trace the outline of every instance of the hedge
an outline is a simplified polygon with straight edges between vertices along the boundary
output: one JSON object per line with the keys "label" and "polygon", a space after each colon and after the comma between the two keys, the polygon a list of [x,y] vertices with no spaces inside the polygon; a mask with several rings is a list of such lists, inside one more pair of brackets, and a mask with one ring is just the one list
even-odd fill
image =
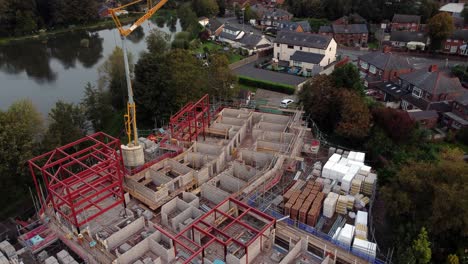
{"label": "hedge", "polygon": [[287,94],[291,95],[295,93],[296,90],[295,87],[288,85],[277,83],[261,80],[256,79],[244,76],[238,76],[238,78],[239,84],[243,84],[249,86],[263,89]]}

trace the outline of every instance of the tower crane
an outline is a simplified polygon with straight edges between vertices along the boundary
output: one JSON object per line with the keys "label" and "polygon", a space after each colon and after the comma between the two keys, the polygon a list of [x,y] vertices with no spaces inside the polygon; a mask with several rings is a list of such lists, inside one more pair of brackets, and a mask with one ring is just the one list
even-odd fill
{"label": "tower crane", "polygon": [[116,8],[109,9],[110,14],[116,25],[122,40],[122,47],[124,59],[124,63],[128,95],[127,110],[124,116],[126,132],[128,139],[128,146],[122,146],[122,154],[125,166],[138,166],[144,164],[144,152],[138,141],[138,135],[136,119],[136,107],[133,96],[133,90],[131,85],[131,81],[126,43],[126,38],[136,29],[140,26],[159,10],[164,5],[169,1],[167,0],[160,0],[157,4],[153,6],[153,0],[147,0],[147,9],[143,16],[137,19],[132,25],[124,27],[118,17],[124,8],[143,2],[145,0],[137,0]]}

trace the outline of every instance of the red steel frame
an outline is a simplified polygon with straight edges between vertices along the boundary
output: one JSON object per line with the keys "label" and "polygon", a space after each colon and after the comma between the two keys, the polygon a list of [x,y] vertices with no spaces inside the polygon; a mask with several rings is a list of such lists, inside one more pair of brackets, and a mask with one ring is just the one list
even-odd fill
{"label": "red steel frame", "polygon": [[196,103],[190,102],[186,105],[174,115],[170,119],[170,128],[172,137],[182,141],[189,141],[196,140],[201,132],[205,138],[205,128],[209,125],[210,119],[210,109],[209,96],[210,95],[206,94],[198,101]]}
{"label": "red steel frame", "polygon": [[[80,139],[34,158],[28,161],[29,166],[39,197],[41,197],[38,180],[40,175],[46,187],[48,196],[46,200],[52,203],[53,210],[79,230],[85,224],[120,204],[125,205],[123,186],[124,167],[120,154],[120,141],[102,132],[98,132]],[[83,220],[79,220],[78,216],[86,211]],[[90,214],[90,208],[98,208],[96,212]],[[42,210],[46,208],[43,200],[41,199]]]}
{"label": "red steel frame", "polygon": [[[229,197],[211,210],[185,228],[174,237],[161,228],[155,225],[158,230],[173,240],[175,253],[177,255],[178,251],[190,252],[189,258],[185,260],[184,264],[191,263],[196,257],[201,256],[203,263],[204,252],[212,243],[217,243],[223,246],[225,255],[226,257],[227,247],[230,243],[234,243],[244,248],[246,256],[246,264],[248,260],[248,247],[260,237],[260,242],[264,236],[264,232],[276,224],[276,219],[252,207],[233,198]],[[224,231],[236,223],[255,234],[246,244],[233,238]],[[268,223],[260,230],[257,229],[241,221],[242,218],[249,213],[251,213],[265,219]],[[225,217],[233,221],[226,226],[222,230],[217,227],[205,222],[206,218],[214,215],[214,219],[221,217]],[[233,203],[240,209],[244,211],[235,218],[218,209],[226,203]],[[191,232],[193,237],[194,229],[203,235],[209,237],[210,241],[202,245],[197,244],[196,242],[186,236],[184,233]],[[226,242],[211,233],[214,232],[226,239]],[[199,227],[201,225],[205,226],[206,228]]]}

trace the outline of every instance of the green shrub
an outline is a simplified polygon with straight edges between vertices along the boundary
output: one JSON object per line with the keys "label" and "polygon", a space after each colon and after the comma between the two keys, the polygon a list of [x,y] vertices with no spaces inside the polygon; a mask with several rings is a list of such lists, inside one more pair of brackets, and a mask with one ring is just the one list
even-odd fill
{"label": "green shrub", "polygon": [[256,79],[244,76],[239,76],[238,78],[239,84],[241,84],[249,86],[263,89],[281,93],[290,94],[290,95],[295,93],[295,89],[293,86],[277,83],[261,80]]}

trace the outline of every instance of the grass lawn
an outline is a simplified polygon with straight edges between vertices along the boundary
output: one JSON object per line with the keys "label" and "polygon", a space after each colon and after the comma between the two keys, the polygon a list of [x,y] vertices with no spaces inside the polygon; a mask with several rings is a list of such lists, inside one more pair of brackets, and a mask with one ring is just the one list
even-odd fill
{"label": "grass lawn", "polygon": [[230,53],[228,56],[229,62],[230,64],[241,60],[243,59],[243,56],[242,56],[238,54]]}
{"label": "grass lawn", "polygon": [[376,42],[369,42],[368,45],[369,49],[377,49],[379,48],[379,44]]}
{"label": "grass lawn", "polygon": [[203,43],[200,47],[195,50],[194,51],[198,53],[203,53],[205,49],[206,48],[207,48],[209,52],[222,50],[223,48],[222,46],[210,41]]}
{"label": "grass lawn", "polygon": [[220,52],[225,53],[228,58],[230,64],[238,61],[244,58],[244,57],[238,54],[234,53],[231,49],[228,51],[224,51],[224,46],[221,45],[211,41],[208,41],[204,43],[203,42],[201,46],[196,49],[193,50],[194,53],[202,53],[207,49],[209,53]]}
{"label": "grass lawn", "polygon": [[440,147],[449,148],[458,148],[465,152],[463,153],[468,153],[468,145],[466,145],[460,142],[450,143],[451,142],[441,141],[443,142],[439,142],[433,143],[436,145]]}
{"label": "grass lawn", "polygon": [[259,88],[251,86],[250,86],[243,84],[239,84],[240,88],[244,90],[247,90],[253,92],[257,92],[255,91]]}

